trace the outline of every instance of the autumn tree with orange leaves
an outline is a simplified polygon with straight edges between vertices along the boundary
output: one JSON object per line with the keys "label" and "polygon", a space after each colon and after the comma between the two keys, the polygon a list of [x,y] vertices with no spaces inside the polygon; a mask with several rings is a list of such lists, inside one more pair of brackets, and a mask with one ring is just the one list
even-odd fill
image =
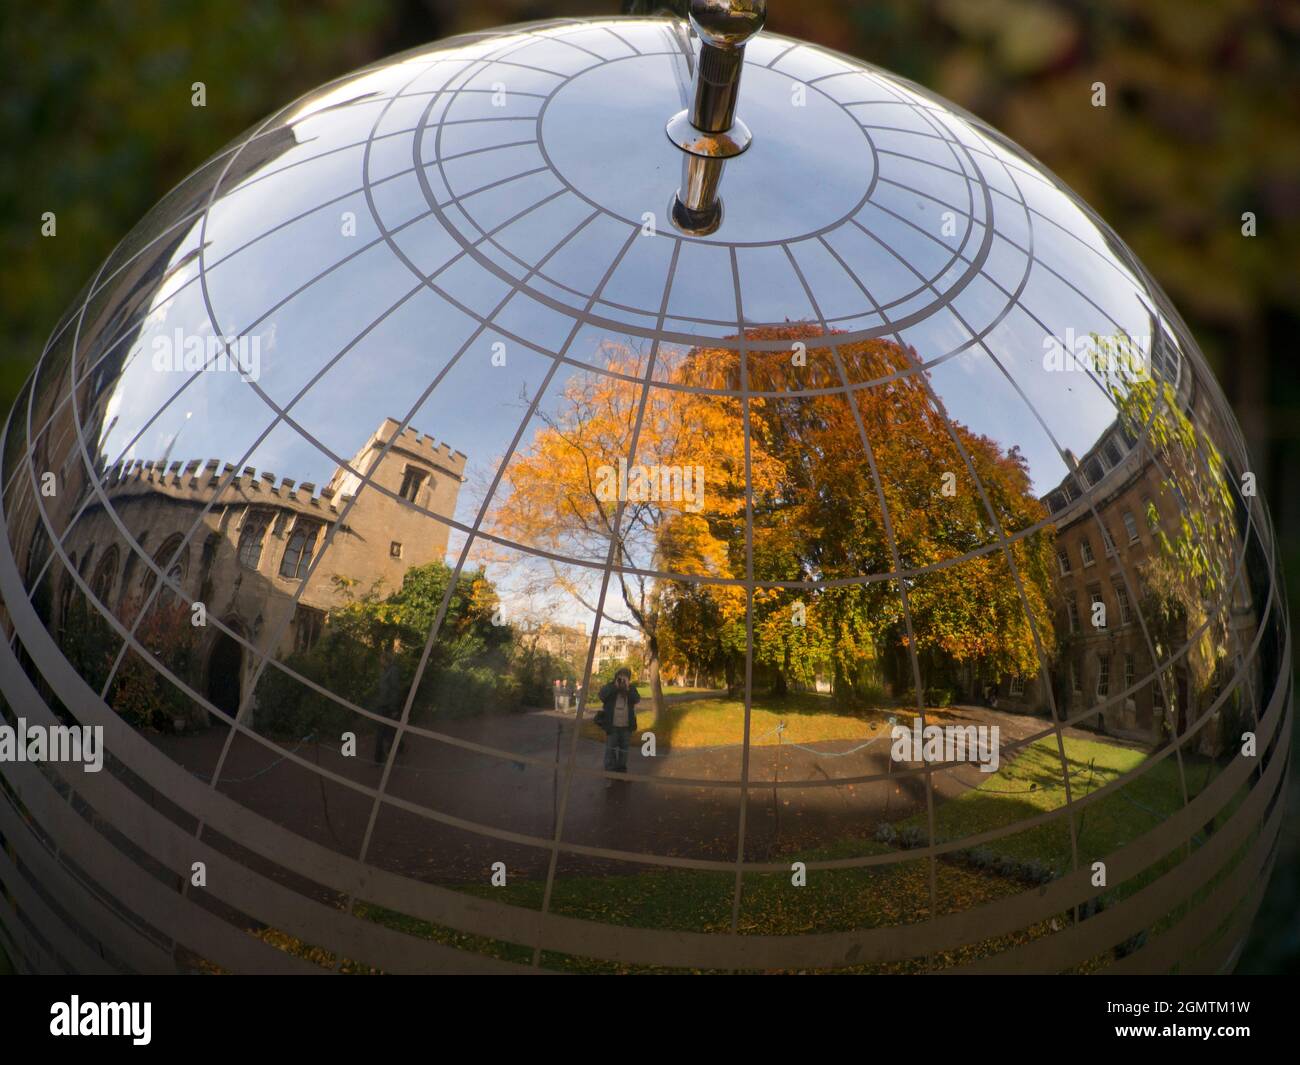
{"label": "autumn tree with orange leaves", "polygon": [[[607,594],[622,605],[625,619],[606,608],[601,624],[629,626],[644,636],[651,689],[656,708],[660,707],[663,625],[668,604],[665,572],[732,579],[737,564],[733,544],[744,539],[745,499],[744,433],[739,398],[704,396],[661,385],[644,386],[649,357],[629,346],[610,344],[604,348],[605,369],[571,377],[557,406],[542,417],[545,425],[506,470],[503,498],[490,517],[490,528],[503,538],[571,557],[610,560],[613,569]],[[706,480],[698,503],[682,500],[610,498],[603,488],[620,463],[651,468],[703,468]],[[589,586],[582,585],[557,565],[549,577],[595,616],[597,605]],[[744,589],[732,585],[720,590],[714,601],[731,623],[744,613]],[[777,464],[761,461],[750,469],[756,484],[775,484]]]}
{"label": "autumn tree with orange leaves", "polygon": [[[1055,649],[1047,603],[1053,547],[1045,530],[1017,537],[1044,517],[1021,456],[949,420],[940,408],[914,352],[884,339],[840,344],[814,326],[794,325],[748,331],[744,353],[729,345],[658,352],[653,385],[645,389],[646,359],[627,346],[607,345],[604,370],[576,376],[523,455],[507,471],[508,490],[493,515],[495,533],[564,555],[610,552],[614,567],[609,594],[619,596],[631,625],[644,635],[655,705],[661,697],[659,674],[663,659],[724,671],[733,686],[744,663],[747,629],[746,577],[752,560],[754,659],[777,694],[829,670],[838,697],[852,702],[862,686],[863,664],[880,659],[898,687],[912,686],[911,651],[901,592],[906,589],[912,636],[924,676],[963,665],[998,674],[1037,672],[1038,650],[1024,610],[1025,599],[1039,622],[1043,654]],[[628,499],[612,502],[599,491],[602,473],[627,458],[650,467],[697,467],[705,471],[702,498],[694,507],[671,500]],[[746,456],[743,394],[749,393],[750,447]],[[590,610],[589,591],[572,588]]]}
{"label": "autumn tree with orange leaves", "polygon": [[[827,649],[838,693],[851,698],[860,682],[861,664],[878,652],[897,687],[913,683],[904,590],[924,686],[963,664],[993,675],[1038,672],[1039,654],[1024,606],[1037,618],[1044,656],[1054,649],[1048,605],[1052,543],[1044,530],[1016,537],[1042,520],[1046,511],[1035,497],[1024,458],[946,417],[913,351],[881,339],[839,344],[813,327],[796,325],[749,333],[749,339],[778,340],[806,349],[804,361],[782,351],[749,354],[746,367],[755,445],[782,461],[785,475],[772,499],[755,492],[755,580],[818,581],[812,593],[760,589],[756,594],[756,632],[784,632],[784,639],[767,641],[782,658],[765,660],[778,669],[777,687],[792,665],[790,643]],[[782,623],[796,602],[803,603],[804,629]],[[997,546],[1002,536],[1013,539],[1008,550]],[[763,656],[765,641],[756,637],[756,654]]]}

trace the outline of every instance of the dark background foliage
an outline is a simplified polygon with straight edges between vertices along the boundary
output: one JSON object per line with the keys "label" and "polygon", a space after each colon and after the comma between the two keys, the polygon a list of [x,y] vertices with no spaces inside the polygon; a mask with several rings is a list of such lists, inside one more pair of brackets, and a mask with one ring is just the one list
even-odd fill
{"label": "dark background foliage", "polygon": [[[1190,323],[1239,415],[1279,530],[1293,589],[1300,574],[1300,378],[1295,368],[1300,305],[1300,2],[1281,0],[770,0],[769,27],[865,58],[929,86],[997,126],[1044,161],[1108,220],[1162,283]],[[0,412],[6,412],[56,320],[110,249],[163,193],[227,142],[290,98],[365,62],[448,34],[533,18],[613,12],[619,0],[47,0],[36,3],[0,2],[0,265]],[[1242,968],[1254,972],[1300,968],[1300,826],[1291,819],[1269,896]],[[208,85],[207,107],[190,107],[190,85],[199,79]],[[57,212],[58,237],[39,236],[44,211]],[[1091,85],[1106,82],[1108,107],[1090,106]],[[1258,237],[1241,236],[1241,215],[1257,215]],[[626,7],[653,11],[674,3],[632,0]],[[1293,810],[1300,777],[1292,774]]]}

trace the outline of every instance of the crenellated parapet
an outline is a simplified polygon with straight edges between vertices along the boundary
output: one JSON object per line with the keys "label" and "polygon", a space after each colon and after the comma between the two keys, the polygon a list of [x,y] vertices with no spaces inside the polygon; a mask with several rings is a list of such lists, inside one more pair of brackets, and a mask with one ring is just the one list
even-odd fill
{"label": "crenellated parapet", "polygon": [[400,450],[435,467],[463,479],[466,455],[429,435],[421,433],[411,426],[401,429],[398,421],[392,418],[386,418],[372,438],[368,446],[384,447],[392,440],[394,450]]}
{"label": "crenellated parapet", "polygon": [[135,497],[162,496],[180,501],[214,506],[247,505],[285,508],[329,521],[337,518],[339,507],[350,497],[337,495],[327,487],[319,488],[312,482],[300,482],[249,466],[238,469],[232,464],[212,457],[205,460],[173,461],[169,464],[147,460],[132,460],[114,465],[106,472],[105,491],[115,502]]}

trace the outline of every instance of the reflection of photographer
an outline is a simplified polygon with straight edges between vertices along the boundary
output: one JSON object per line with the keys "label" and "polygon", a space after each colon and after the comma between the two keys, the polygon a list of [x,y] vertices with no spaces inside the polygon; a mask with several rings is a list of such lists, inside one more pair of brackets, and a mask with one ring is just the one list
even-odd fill
{"label": "reflection of photographer", "polygon": [[[635,707],[641,697],[631,679],[630,669],[622,668],[615,675],[614,681],[606,685],[598,692],[603,708],[595,715],[595,723],[606,732],[604,767],[607,771],[626,773],[629,736],[636,727]],[[606,788],[612,787],[614,781],[606,779]]]}

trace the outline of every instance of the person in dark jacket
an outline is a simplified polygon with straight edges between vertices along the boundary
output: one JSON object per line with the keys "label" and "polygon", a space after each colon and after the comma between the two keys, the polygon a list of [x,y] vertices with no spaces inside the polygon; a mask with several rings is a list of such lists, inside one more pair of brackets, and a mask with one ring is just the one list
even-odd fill
{"label": "person in dark jacket", "polygon": [[[627,773],[629,735],[637,728],[635,708],[640,698],[639,693],[631,680],[630,670],[623,668],[616,673],[613,682],[606,684],[598,693],[603,708],[597,713],[595,721],[606,733],[604,768],[610,772]],[[613,787],[613,780],[606,779],[606,788]]]}

